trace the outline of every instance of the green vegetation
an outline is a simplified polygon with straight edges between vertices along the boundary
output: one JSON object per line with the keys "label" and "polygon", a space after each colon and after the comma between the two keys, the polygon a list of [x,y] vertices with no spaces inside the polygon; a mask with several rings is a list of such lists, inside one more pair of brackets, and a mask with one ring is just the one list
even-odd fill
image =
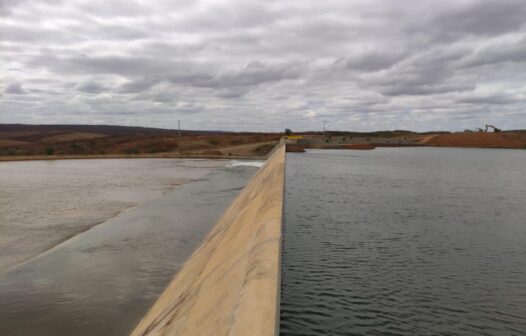
{"label": "green vegetation", "polygon": [[49,147],[47,148],[46,149],[46,154],[49,155],[53,155],[55,151],[53,147]]}
{"label": "green vegetation", "polygon": [[285,135],[289,136],[293,133],[292,132],[290,129],[286,128],[285,131]]}

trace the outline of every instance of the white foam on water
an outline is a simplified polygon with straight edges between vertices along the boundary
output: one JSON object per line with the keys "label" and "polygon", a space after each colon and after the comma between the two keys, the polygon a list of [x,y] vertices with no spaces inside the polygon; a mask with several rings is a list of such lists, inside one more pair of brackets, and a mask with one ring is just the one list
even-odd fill
{"label": "white foam on water", "polygon": [[231,167],[244,166],[258,167],[258,168],[262,167],[265,161],[245,161],[233,160],[228,163],[227,163],[226,167]]}

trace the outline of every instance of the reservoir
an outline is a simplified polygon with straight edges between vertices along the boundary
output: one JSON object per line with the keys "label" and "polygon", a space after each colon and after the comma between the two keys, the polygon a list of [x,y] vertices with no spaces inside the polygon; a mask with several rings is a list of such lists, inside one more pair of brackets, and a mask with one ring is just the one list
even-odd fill
{"label": "reservoir", "polygon": [[[73,231],[80,225],[90,225],[90,228],[38,255],[14,266],[0,274],[0,336],[29,335],[54,336],[67,335],[90,336],[94,335],[117,336],[129,335],[183,264],[187,260],[222,214],[256,171],[258,163],[249,162],[168,159],[86,160],[43,162],[22,162],[0,165],[0,170],[11,176],[0,181],[6,186],[5,199],[12,202],[12,206],[0,207],[5,215],[0,225],[9,229],[3,244],[3,254],[9,252],[13,240],[22,238],[30,246],[39,245],[39,236],[46,238],[51,235],[63,239],[63,232],[56,227],[68,228]],[[93,227],[93,221],[130,205],[135,206]],[[84,221],[73,220],[63,214],[64,208],[71,212]]]}
{"label": "reservoir", "polygon": [[378,148],[372,151],[310,150],[303,154],[287,153],[281,289],[281,335],[526,335],[526,150],[429,148]]}
{"label": "reservoir", "polygon": [[157,198],[183,184],[203,178],[213,169],[225,165],[225,161],[168,159],[84,159],[80,160],[55,160],[0,162],[0,273],[33,258],[66,240],[126,210]]}

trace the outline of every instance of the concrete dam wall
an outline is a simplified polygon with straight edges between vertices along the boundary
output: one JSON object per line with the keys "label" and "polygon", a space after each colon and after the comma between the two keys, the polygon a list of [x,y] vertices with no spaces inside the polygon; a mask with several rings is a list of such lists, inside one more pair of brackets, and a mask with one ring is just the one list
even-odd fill
{"label": "concrete dam wall", "polygon": [[279,323],[279,307],[281,240],[285,161],[285,146],[282,142],[275,150],[261,169],[252,179],[219,220],[200,246],[189,259],[133,332],[131,336],[176,335],[227,335],[234,336],[257,335],[277,335]]}

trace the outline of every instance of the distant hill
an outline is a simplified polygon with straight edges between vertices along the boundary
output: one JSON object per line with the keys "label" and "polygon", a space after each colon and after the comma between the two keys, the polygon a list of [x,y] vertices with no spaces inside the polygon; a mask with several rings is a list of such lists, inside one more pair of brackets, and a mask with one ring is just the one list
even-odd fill
{"label": "distant hill", "polygon": [[[173,153],[177,154],[200,153],[219,155],[240,155],[247,156],[264,154],[274,146],[270,144],[279,140],[283,133],[231,132],[216,131],[182,130],[180,142],[178,131],[171,129],[108,125],[46,125],[0,124],[0,156],[69,155],[141,154],[160,153]],[[397,138],[434,146],[502,147],[509,148],[524,148],[526,144],[526,130],[506,131],[499,133],[488,133],[414,132],[406,130],[394,130],[390,131],[358,132],[331,131],[327,132],[298,132],[293,134],[309,137],[332,136],[341,136],[353,138]]]}
{"label": "distant hill", "polygon": [[180,143],[178,130],[129,126],[99,125],[36,125],[14,124],[0,124],[0,156],[37,155],[85,155],[161,153],[180,153],[220,149],[224,147],[266,142],[277,140],[282,135],[275,133],[236,133],[217,131],[181,130],[182,141]]}
{"label": "distant hill", "polygon": [[[108,135],[142,134],[148,134],[171,133],[178,131],[173,129],[152,128],[133,126],[105,125],[39,125],[17,124],[0,124],[0,133],[33,132],[41,132],[45,133],[50,132],[68,132],[96,133]],[[187,134],[221,134],[226,133],[221,131],[184,130],[180,132]]]}

